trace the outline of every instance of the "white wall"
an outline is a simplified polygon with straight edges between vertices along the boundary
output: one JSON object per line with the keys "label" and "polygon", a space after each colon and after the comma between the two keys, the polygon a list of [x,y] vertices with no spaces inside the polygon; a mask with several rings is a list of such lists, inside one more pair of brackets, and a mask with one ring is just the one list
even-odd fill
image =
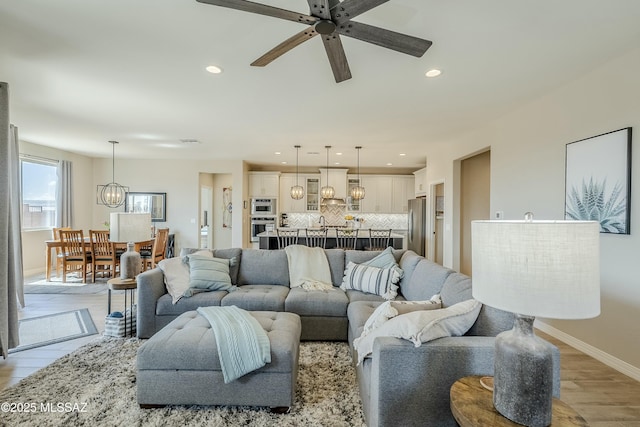
{"label": "white wall", "polygon": [[[504,211],[505,219],[521,219],[526,211],[533,211],[537,219],[564,219],[565,144],[629,126],[634,127],[633,132],[631,218],[631,235],[613,235],[601,234],[601,278],[602,314],[595,319],[574,321],[544,320],[545,324],[554,328],[593,349],[604,353],[629,366],[633,374],[640,373],[640,267],[638,260],[640,244],[640,184],[638,177],[640,172],[640,82],[640,50],[634,50],[594,70],[491,123],[475,132],[440,141],[438,147],[427,153],[427,182],[445,181],[445,194],[452,194],[457,185],[456,166],[457,160],[487,147],[491,147],[491,212]],[[455,235],[455,197],[447,197],[445,212],[445,265],[454,267],[459,260],[453,239]]]}

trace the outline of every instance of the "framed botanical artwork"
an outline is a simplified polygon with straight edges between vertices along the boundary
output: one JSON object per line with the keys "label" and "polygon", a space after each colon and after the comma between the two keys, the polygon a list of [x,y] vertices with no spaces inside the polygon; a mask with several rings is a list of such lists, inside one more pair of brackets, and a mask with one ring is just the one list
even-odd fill
{"label": "framed botanical artwork", "polygon": [[125,200],[125,212],[130,213],[150,213],[151,215],[152,222],[166,222],[166,193],[129,192],[127,192]]}
{"label": "framed botanical artwork", "polygon": [[566,149],[565,204],[565,220],[591,220],[600,222],[600,233],[623,234],[630,234],[631,159],[631,142],[632,128],[629,127],[567,144]]}

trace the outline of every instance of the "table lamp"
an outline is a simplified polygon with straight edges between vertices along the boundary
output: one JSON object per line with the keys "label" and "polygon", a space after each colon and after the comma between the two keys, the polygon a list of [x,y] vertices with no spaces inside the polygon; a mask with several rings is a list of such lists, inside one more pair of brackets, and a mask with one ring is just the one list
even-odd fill
{"label": "table lamp", "polygon": [[135,249],[134,242],[139,242],[148,241],[151,236],[151,215],[148,213],[130,213],[116,212],[110,214],[110,239],[112,242],[127,243],[127,251],[122,254],[120,258],[120,278],[123,280],[130,280],[135,278],[141,271],[141,256]]}
{"label": "table lamp", "polygon": [[533,221],[533,215],[528,213],[523,221],[472,221],[472,263],[473,297],[484,304],[516,314],[513,330],[503,332],[496,337],[495,352],[493,403],[496,410],[511,421],[530,427],[545,427],[551,424],[552,411],[553,368],[551,346],[535,335],[533,325],[535,317],[562,319],[579,319],[596,317],[600,314],[599,223],[592,221]]}

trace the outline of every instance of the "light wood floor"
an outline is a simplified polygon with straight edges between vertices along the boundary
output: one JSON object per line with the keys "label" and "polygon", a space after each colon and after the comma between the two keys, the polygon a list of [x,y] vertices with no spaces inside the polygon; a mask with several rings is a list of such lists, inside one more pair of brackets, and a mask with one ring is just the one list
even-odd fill
{"label": "light wood floor", "polygon": [[[570,405],[588,421],[591,427],[640,427],[640,383],[620,373],[598,361],[546,334],[538,331],[538,334],[558,346],[561,352],[561,399]],[[104,332],[104,318],[107,313],[107,293],[106,288],[102,293],[83,295],[55,294],[25,294],[26,307],[20,311],[20,319],[81,308],[88,308],[100,333]],[[0,390],[16,382],[98,336],[93,336],[11,354],[7,360],[0,359]],[[122,294],[114,294],[112,299],[114,310],[119,309],[124,303]]]}

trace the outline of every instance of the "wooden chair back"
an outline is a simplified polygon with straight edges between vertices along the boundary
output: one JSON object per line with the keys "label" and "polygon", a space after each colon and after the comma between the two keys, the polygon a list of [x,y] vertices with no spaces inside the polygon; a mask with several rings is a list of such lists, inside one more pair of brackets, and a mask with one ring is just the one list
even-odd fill
{"label": "wooden chair back", "polygon": [[336,229],[336,247],[341,249],[348,250],[355,250],[357,242],[358,234],[359,229]]}
{"label": "wooden chair back", "polygon": [[383,250],[390,246],[391,232],[393,231],[390,229],[386,230],[378,229],[369,229],[369,244],[366,248],[366,250],[375,251]]}
{"label": "wooden chair back", "polygon": [[[60,274],[62,267],[62,261],[61,256],[62,250],[60,246],[55,247],[56,257],[56,275]],[[52,239],[55,240],[60,241],[60,235],[59,230],[70,230],[70,227],[53,227],[52,230]]]}
{"label": "wooden chair back", "polygon": [[285,229],[277,228],[276,230],[278,242],[279,249],[284,249],[286,246],[298,244],[299,233],[299,229]]}
{"label": "wooden chair back", "polygon": [[83,282],[86,282],[88,268],[91,263],[91,253],[86,251],[83,230],[59,230],[61,245],[61,256],[63,265],[62,278],[63,283],[66,283],[66,276],[71,267],[80,267],[82,270]]}
{"label": "wooden chair back", "polygon": [[158,262],[166,258],[166,252],[169,232],[169,228],[157,229],[153,246],[151,262],[150,268],[155,268]]}
{"label": "wooden chair back", "polygon": [[305,229],[306,246],[311,247],[318,247],[325,248],[326,244],[327,228],[323,228],[324,229]]}
{"label": "wooden chair back", "polygon": [[92,279],[95,283],[96,273],[108,273],[111,277],[115,277],[116,272],[119,261],[115,251],[115,245],[109,240],[110,230],[89,230],[90,238],[92,267],[91,265]]}

